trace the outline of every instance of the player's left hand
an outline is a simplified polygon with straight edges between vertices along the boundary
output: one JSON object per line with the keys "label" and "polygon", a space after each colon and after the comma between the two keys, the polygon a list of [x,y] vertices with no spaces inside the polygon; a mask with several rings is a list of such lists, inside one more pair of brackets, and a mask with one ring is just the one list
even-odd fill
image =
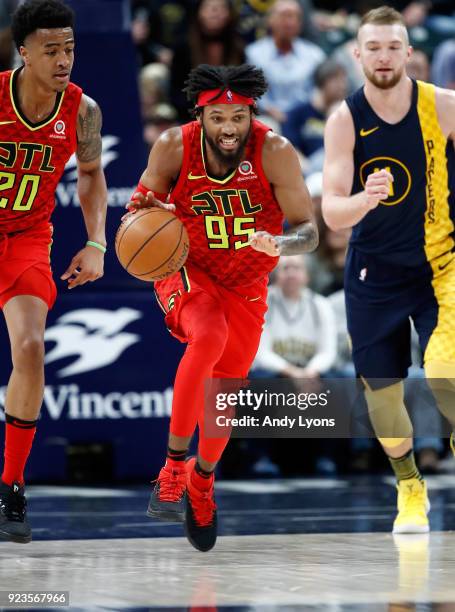
{"label": "player's left hand", "polygon": [[104,255],[100,250],[90,246],[86,246],[76,254],[65,272],[60,278],[68,281],[68,288],[72,289],[78,285],[82,285],[88,282],[92,282],[103,276],[104,270]]}
{"label": "player's left hand", "polygon": [[252,248],[260,252],[266,253],[268,255],[272,257],[276,257],[280,255],[280,251],[278,243],[274,236],[269,233],[265,231],[257,231],[249,236],[249,243]]}

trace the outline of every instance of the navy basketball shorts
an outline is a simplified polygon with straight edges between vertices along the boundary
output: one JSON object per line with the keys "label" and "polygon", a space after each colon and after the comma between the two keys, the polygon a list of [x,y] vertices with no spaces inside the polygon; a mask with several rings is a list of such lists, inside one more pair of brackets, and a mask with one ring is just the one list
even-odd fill
{"label": "navy basketball shorts", "polygon": [[[345,270],[345,294],[348,331],[351,339],[353,360],[357,375],[367,379],[402,379],[406,377],[408,368],[411,364],[411,319],[417,332],[422,353],[424,355],[430,339],[437,326],[439,306],[432,283],[431,267],[420,266],[415,268],[391,265],[372,256],[363,254],[351,247],[348,252]],[[382,385],[378,380],[371,385],[379,389]]]}

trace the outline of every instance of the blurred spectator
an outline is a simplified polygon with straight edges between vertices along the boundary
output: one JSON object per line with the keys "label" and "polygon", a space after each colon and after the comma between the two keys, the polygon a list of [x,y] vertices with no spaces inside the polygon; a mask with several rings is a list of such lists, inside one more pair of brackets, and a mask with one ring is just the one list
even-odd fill
{"label": "blurred spectator", "polygon": [[[254,366],[252,377],[287,377],[293,379],[293,383],[298,391],[319,390],[321,378],[330,370],[336,360],[336,327],[334,314],[329,301],[308,288],[309,279],[303,255],[281,257],[276,269],[275,284],[269,287],[268,306],[264,328]],[[299,440],[269,440],[270,444],[263,444],[258,447],[263,450],[253,470],[258,473],[273,469],[277,465],[286,474],[293,474],[304,466],[294,461],[293,448],[298,455]],[[305,469],[311,468],[313,454],[315,471],[322,475],[334,475],[337,471],[335,457],[338,447],[337,441],[306,440]]]}
{"label": "blurred spectator", "polygon": [[306,256],[306,262],[309,273],[311,290],[327,296],[336,291],[343,288],[344,266],[345,256],[350,234],[350,230],[342,230],[338,232],[332,232],[323,221],[321,209],[322,189],[322,172],[316,172],[307,176],[305,180],[308,189],[311,196],[320,236],[320,246],[317,251]]}
{"label": "blurred spectator", "polygon": [[346,253],[350,235],[350,229],[334,232],[328,228],[322,218],[321,208],[322,188],[322,172],[316,172],[307,176],[305,180],[308,189],[311,196],[320,237],[320,245],[315,253],[307,254],[305,258],[310,280],[310,286],[312,290],[323,295],[328,296],[344,287],[344,269]]}
{"label": "blurred spectator", "polygon": [[414,50],[406,66],[406,71],[409,77],[421,81],[428,82],[430,77],[430,63],[427,54],[423,50],[415,49]]}
{"label": "blurred spectator", "polygon": [[[453,0],[391,0],[386,3],[401,12],[412,39],[413,34],[413,30],[427,30],[443,36],[449,36],[455,33],[454,7]],[[384,0],[359,0],[355,3],[357,12],[361,15],[372,8],[376,8],[384,4]]]}
{"label": "blurred spectator", "polygon": [[432,82],[438,86],[451,89],[455,89],[455,40],[447,40],[437,47],[434,54],[431,73],[432,73]]}
{"label": "blurred spectator", "polygon": [[156,105],[167,101],[168,97],[169,79],[169,70],[164,64],[156,63],[145,65],[140,71],[139,76],[139,87],[142,119],[146,120],[154,113],[154,109]]}
{"label": "blurred spectator", "polygon": [[249,45],[246,49],[247,61],[263,69],[269,85],[268,91],[261,99],[259,106],[260,111],[271,116],[281,124],[286,118],[286,113],[300,102],[307,101],[313,88],[313,74],[316,68],[325,58],[324,52],[315,44],[299,37],[303,16],[301,7],[297,0],[276,0],[270,11],[269,17],[270,35]]}
{"label": "blurred spectator", "polygon": [[411,28],[422,25],[425,21],[427,17],[429,9],[431,6],[431,2],[424,0],[412,0],[414,1],[395,2],[394,5],[402,5],[397,7],[402,13],[403,18],[407,27]]}
{"label": "blurred spectator", "polygon": [[186,40],[188,20],[194,0],[131,0],[132,12],[132,36],[139,52],[141,64],[145,65],[154,62],[162,62],[169,65],[172,59],[173,48],[180,45]]}
{"label": "blurred spectator", "polygon": [[263,333],[254,366],[275,375],[286,376],[292,378],[305,378],[318,379],[332,367],[336,358],[336,329],[334,313],[327,299],[315,293],[307,287],[309,280],[304,258],[300,255],[281,257],[276,270],[275,283],[269,288],[268,307]]}
{"label": "blurred spectator", "polygon": [[434,10],[436,14],[429,15],[425,24],[430,31],[440,36],[449,37],[455,36],[455,13],[453,0],[447,0],[443,2],[434,2],[435,6]]}
{"label": "blurred spectator", "polygon": [[245,43],[249,44],[261,38],[267,34],[267,14],[276,0],[264,0],[257,2],[249,0],[234,0],[234,5],[238,18],[238,31]]}
{"label": "blurred spectator", "polygon": [[454,35],[455,31],[454,9],[453,0],[414,0],[410,2],[405,0],[395,0],[391,3],[402,12],[405,23],[409,29],[419,27],[423,27],[429,30],[444,36]]}
{"label": "blurred spectator", "polygon": [[198,0],[192,21],[189,27],[187,42],[176,49],[171,68],[171,90],[170,94],[171,102],[177,109],[180,119],[185,121],[190,118],[186,97],[182,90],[185,81],[190,70],[200,64],[223,65],[237,65],[243,63],[245,58],[243,41],[236,31],[236,19],[234,11],[229,0]]}
{"label": "blurred spectator", "polygon": [[312,288],[323,295],[327,296],[344,287],[344,272],[346,252],[351,232],[350,228],[337,231],[332,230],[323,224],[320,233],[320,244],[319,248],[309,260],[312,280]]}
{"label": "blurred spectator", "polygon": [[[246,44],[251,43],[261,38],[267,34],[267,15],[276,0],[234,0],[234,7],[239,17],[238,24],[238,30]],[[302,21],[302,25],[300,35],[305,38],[312,40],[317,36],[312,21],[311,16],[313,12],[312,0],[298,0],[304,14],[310,17]]]}
{"label": "blurred spectator", "polygon": [[309,101],[301,103],[288,112],[286,121],[282,127],[282,132],[303,155],[307,158],[323,147],[324,141],[324,129],[329,109],[335,104],[340,102],[347,96],[347,79],[345,69],[333,60],[329,59],[321,63],[317,68],[314,74],[315,89]]}
{"label": "blurred spectator", "polygon": [[12,67],[13,51],[12,35],[10,27],[11,19],[11,15],[14,10],[15,6],[14,0],[0,0],[0,71],[8,70]]}
{"label": "blurred spectator", "polygon": [[162,132],[170,128],[178,125],[177,118],[177,113],[174,107],[165,103],[161,103],[154,106],[152,112],[145,118],[143,135],[144,140],[149,148],[151,149]]}
{"label": "blurred spectator", "polygon": [[427,17],[431,2],[427,0],[391,0],[386,3],[383,0],[359,0],[353,3],[355,10],[359,15],[363,15],[370,10],[378,7],[384,4],[387,4],[391,6],[402,13],[403,18],[407,27],[411,28],[422,25]]}
{"label": "blurred spectator", "polygon": [[346,310],[345,301],[344,289],[341,289],[331,294],[328,298],[333,310],[335,316],[337,335],[337,354],[336,359],[332,367],[331,375],[335,377],[355,377],[355,371],[352,359],[351,345],[347,328]]}
{"label": "blurred spectator", "polygon": [[364,84],[364,77],[360,62],[354,57],[354,51],[357,46],[357,41],[356,38],[349,40],[334,51],[331,57],[338,63],[344,67],[347,75],[347,95],[352,94]]}
{"label": "blurred spectator", "polygon": [[322,198],[322,181],[323,177],[322,172],[317,172],[307,176],[305,179],[306,185],[312,199],[313,207],[319,231],[321,232],[324,222],[322,216],[321,206]]}

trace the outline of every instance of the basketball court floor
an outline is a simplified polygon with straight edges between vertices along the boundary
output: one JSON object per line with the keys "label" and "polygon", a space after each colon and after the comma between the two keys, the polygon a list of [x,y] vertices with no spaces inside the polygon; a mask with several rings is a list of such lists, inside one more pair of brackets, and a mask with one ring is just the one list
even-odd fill
{"label": "basketball court floor", "polygon": [[254,611],[299,610],[337,612],[422,611],[455,612],[455,489],[455,475],[448,474],[428,478],[432,506],[430,534],[394,537],[389,533],[396,505],[392,478],[268,480],[256,481],[220,481],[217,486],[220,526],[220,536],[216,547],[210,553],[201,553],[193,549],[182,535],[182,525],[156,522],[144,516],[150,490],[144,488],[29,487],[28,494],[34,540],[29,546],[0,542],[0,590],[69,591],[71,610],[217,610]]}

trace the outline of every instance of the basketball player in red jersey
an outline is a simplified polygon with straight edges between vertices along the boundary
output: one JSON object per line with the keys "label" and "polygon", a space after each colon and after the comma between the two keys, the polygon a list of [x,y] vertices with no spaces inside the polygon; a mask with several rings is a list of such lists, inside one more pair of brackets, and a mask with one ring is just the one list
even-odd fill
{"label": "basketball player in red jersey", "polygon": [[[174,520],[185,519],[185,532],[192,546],[204,552],[215,545],[217,531],[214,495],[214,469],[228,442],[228,438],[209,438],[204,435],[204,381],[211,378],[245,379],[257,351],[265,315],[268,274],[276,265],[279,255],[290,255],[315,250],[318,239],[311,201],[303,180],[297,154],[289,142],[254,119],[255,102],[267,89],[262,71],[251,66],[221,67],[201,65],[190,73],[185,92],[196,113],[196,121],[164,132],[151,151],[148,164],[132,200],[127,206],[131,209],[154,205],[173,210],[186,227],[191,241],[187,263],[181,271],[155,284],[156,296],[166,315],[166,323],[173,335],[188,345],[176,374],[167,459],[152,493],[148,510],[150,516]],[[196,425],[200,425],[198,456],[185,462],[187,450]],[[283,214],[293,229],[282,236]]]}
{"label": "basketball player in red jersey", "polygon": [[105,247],[105,223],[107,192],[101,164],[101,113],[95,102],[83,94],[80,88],[69,81],[74,55],[73,12],[58,0],[28,0],[14,13],[12,25],[15,42],[24,65],[16,71],[0,73],[0,303],[8,328],[13,366],[5,401],[6,424],[5,459],[0,485],[0,538],[18,542],[30,542],[31,531],[27,521],[23,471],[31,448],[44,391],[44,330],[47,313],[54,303],[56,292],[49,261],[52,227],[49,221],[55,202],[55,189],[70,156],[76,151],[79,171],[78,189],[89,241],[75,256],[61,278],[67,281],[70,289],[102,276]]}

